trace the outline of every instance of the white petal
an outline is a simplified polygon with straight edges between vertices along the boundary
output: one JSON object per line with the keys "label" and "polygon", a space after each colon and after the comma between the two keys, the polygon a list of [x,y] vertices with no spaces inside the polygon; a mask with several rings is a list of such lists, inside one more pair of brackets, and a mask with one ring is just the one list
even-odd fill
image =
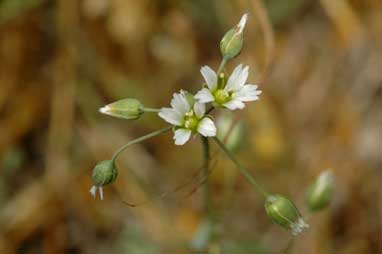
{"label": "white petal", "polygon": [[200,134],[204,136],[209,137],[216,136],[216,128],[214,123],[210,118],[206,117],[199,123],[198,129],[197,129]]}
{"label": "white petal", "polygon": [[213,91],[216,88],[217,84],[217,74],[208,66],[203,66],[200,71],[206,82],[209,89]]}
{"label": "white petal", "polygon": [[242,33],[246,23],[247,21],[248,15],[247,13],[245,14],[241,17],[241,19],[238,24],[239,31],[237,32]]}
{"label": "white petal", "polygon": [[105,114],[109,114],[110,107],[107,105],[105,106],[100,108],[99,111],[101,113]]}
{"label": "white petal", "polygon": [[102,201],[104,197],[103,192],[103,187],[98,187],[100,196],[100,198]]}
{"label": "white petal", "polygon": [[227,82],[227,85],[225,89],[227,91],[238,91],[243,88],[248,77],[248,74],[249,66],[245,66],[245,67],[241,69],[241,71],[238,75],[236,79],[229,84]]}
{"label": "white petal", "polygon": [[171,101],[171,105],[173,109],[174,109],[182,115],[190,111],[190,106],[185,94],[182,90],[180,93],[174,93],[173,97]]}
{"label": "white petal", "polygon": [[206,110],[205,109],[205,104],[203,103],[196,102],[194,105],[194,111],[196,115],[198,118],[202,118],[204,115]]}
{"label": "white petal", "polygon": [[190,139],[191,135],[191,130],[185,129],[179,129],[175,131],[174,135],[175,145],[182,145],[184,144]]}
{"label": "white petal", "polygon": [[243,101],[251,101],[258,100],[259,98],[258,96],[263,92],[259,90],[257,90],[258,85],[254,85],[246,84],[242,89],[235,93],[235,99],[237,99]]}
{"label": "white petal", "polygon": [[209,89],[205,88],[199,90],[195,96],[193,97],[196,99],[201,103],[206,103],[214,101],[214,98],[212,94]]}
{"label": "white petal", "polygon": [[227,82],[227,84],[225,88],[225,90],[229,91],[233,91],[232,89],[237,82],[238,77],[239,79],[240,74],[242,71],[242,64],[239,64],[234,70],[230,76]]}
{"label": "white petal", "polygon": [[245,66],[242,70],[242,71],[239,76],[237,80],[237,82],[234,87],[236,88],[233,90],[237,91],[241,89],[245,84],[247,80],[249,72],[249,66]]}
{"label": "white petal", "polygon": [[245,104],[241,101],[237,99],[234,99],[222,105],[231,110],[239,109],[243,109],[245,106]]}
{"label": "white petal", "polygon": [[176,125],[178,126],[182,124],[182,118],[183,116],[178,112],[171,108],[162,108],[159,113],[158,115],[167,122],[171,124]]}
{"label": "white petal", "polygon": [[97,186],[93,185],[90,189],[89,191],[90,193],[93,197],[93,198],[97,198],[96,197]]}

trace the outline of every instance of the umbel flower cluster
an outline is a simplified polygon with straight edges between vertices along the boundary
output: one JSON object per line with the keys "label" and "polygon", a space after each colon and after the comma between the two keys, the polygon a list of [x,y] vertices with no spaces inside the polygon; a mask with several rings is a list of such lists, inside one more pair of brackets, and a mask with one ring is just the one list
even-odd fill
{"label": "umbel flower cluster", "polygon": [[[243,45],[243,35],[248,16],[244,14],[239,23],[227,32],[223,37],[220,43],[220,49],[222,56],[222,61],[216,72],[210,66],[203,66],[200,71],[204,80],[203,84],[195,94],[182,90],[173,94],[169,107],[158,109],[145,107],[139,100],[132,98],[123,99],[101,107],[100,112],[118,118],[131,120],[140,118],[145,112],[153,112],[171,125],[130,141],[116,151],[111,160],[103,161],[97,164],[93,170],[92,179],[94,184],[89,191],[95,198],[98,190],[101,201],[103,197],[103,186],[110,184],[116,180],[118,173],[116,165],[116,160],[121,153],[131,145],[138,143],[153,137],[172,130],[175,145],[184,145],[191,137],[200,135],[203,144],[204,154],[209,154],[209,145],[208,140],[213,140],[221,149],[253,187],[264,197],[264,203],[265,211],[272,221],[290,231],[294,236],[300,233],[309,226],[304,220],[294,203],[284,196],[270,193],[260,186],[254,178],[233,153],[217,136],[217,126],[210,114],[216,109],[220,109],[233,111],[245,108],[246,103],[258,100],[261,92],[255,84],[247,83],[249,72],[249,67],[238,64],[229,76],[225,69],[227,62],[241,53]],[[332,177],[326,177],[330,173],[325,173],[308,191],[307,202],[312,211],[316,211],[328,205],[331,197],[332,189]]]}

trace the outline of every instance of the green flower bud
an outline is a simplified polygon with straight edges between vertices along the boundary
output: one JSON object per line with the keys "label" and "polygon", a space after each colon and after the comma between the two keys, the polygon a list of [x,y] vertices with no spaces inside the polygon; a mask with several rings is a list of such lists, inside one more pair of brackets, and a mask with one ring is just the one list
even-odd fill
{"label": "green flower bud", "polygon": [[[245,132],[244,125],[242,121],[240,121],[234,126],[226,140],[226,147],[232,152],[237,152],[242,146],[244,142],[244,136]],[[217,128],[217,137],[222,140],[224,139],[230,130],[233,120],[232,114],[223,114],[218,117],[216,122]]]}
{"label": "green flower bud", "polygon": [[113,161],[111,160],[106,160],[99,163],[94,167],[92,175],[92,180],[94,184],[91,188],[90,192],[94,198],[96,197],[96,193],[97,189],[98,188],[100,195],[100,199],[103,200],[103,191],[102,187],[113,182],[114,182],[117,177],[118,173],[117,169]]}
{"label": "green flower bud", "polygon": [[103,107],[99,110],[101,113],[109,115],[115,117],[125,119],[138,119],[144,112],[144,107],[141,103],[141,102],[136,99],[132,98],[127,98],[125,99],[119,100]]}
{"label": "green flower bud", "polygon": [[245,26],[248,16],[248,14],[244,14],[241,19],[239,23],[233,28],[228,31],[223,37],[220,43],[220,47],[221,53],[224,59],[228,60],[235,57],[236,56],[240,53],[243,45],[243,30]]}
{"label": "green flower bud", "polygon": [[327,171],[322,172],[310,188],[308,189],[306,198],[307,204],[310,209],[310,210],[315,212],[324,208],[328,206],[332,198],[333,192],[334,182],[334,178],[333,173],[329,170],[325,170]]}
{"label": "green flower bud", "polygon": [[272,221],[290,231],[294,236],[300,234],[304,229],[309,227],[309,225],[305,223],[298,210],[294,204],[290,200],[283,196],[279,195],[271,195],[266,198],[265,205],[265,209],[267,214],[271,219]]}

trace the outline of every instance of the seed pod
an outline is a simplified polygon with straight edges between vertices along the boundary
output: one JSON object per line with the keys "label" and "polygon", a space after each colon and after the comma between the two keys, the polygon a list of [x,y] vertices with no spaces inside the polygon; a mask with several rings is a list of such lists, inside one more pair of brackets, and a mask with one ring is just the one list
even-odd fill
{"label": "seed pod", "polygon": [[243,30],[245,26],[247,20],[248,14],[244,14],[241,19],[239,23],[233,28],[228,31],[223,37],[220,43],[220,47],[221,53],[224,59],[228,60],[235,57],[236,56],[240,53],[243,46]]}
{"label": "seed pod", "polygon": [[333,195],[334,179],[333,172],[329,170],[325,170],[327,171],[322,172],[318,177],[311,187],[308,189],[306,199],[307,204],[310,210],[314,212],[318,211],[328,206],[329,205]]}
{"label": "seed pod", "polygon": [[298,210],[294,204],[287,198],[283,196],[279,195],[271,195],[266,198],[265,205],[265,209],[268,215],[272,221],[286,229],[291,231],[292,235],[297,235],[301,233],[304,229],[309,227],[309,225],[305,223]]}
{"label": "seed pod", "polygon": [[125,99],[119,100],[103,107],[99,110],[101,113],[109,115],[114,117],[131,120],[132,119],[138,119],[144,112],[144,107],[140,101],[136,99],[132,98],[127,98]]}
{"label": "seed pod", "polygon": [[98,186],[103,186],[111,183],[114,182],[118,174],[117,170],[114,163],[110,160],[106,160],[97,164],[93,170],[92,179],[94,184]]}
{"label": "seed pod", "polygon": [[99,163],[94,167],[92,175],[92,180],[94,184],[91,188],[90,192],[95,199],[96,196],[96,192],[98,187],[98,189],[100,194],[100,198],[102,201],[103,197],[103,189],[102,187],[111,183],[114,182],[117,177],[118,173],[117,169],[115,166],[114,162],[110,160],[106,160]]}

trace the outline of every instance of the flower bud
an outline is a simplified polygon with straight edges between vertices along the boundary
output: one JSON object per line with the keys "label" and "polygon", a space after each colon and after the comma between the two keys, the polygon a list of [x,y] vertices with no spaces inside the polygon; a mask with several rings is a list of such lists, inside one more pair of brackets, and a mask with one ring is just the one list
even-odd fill
{"label": "flower bud", "polygon": [[298,210],[294,204],[290,200],[283,196],[279,195],[271,195],[266,198],[265,205],[265,209],[268,215],[272,221],[290,231],[294,236],[300,234],[304,229],[309,227],[309,225],[305,223]]}
{"label": "flower bud", "polygon": [[323,172],[322,172],[310,188],[308,189],[306,198],[307,204],[308,206],[311,211],[317,211],[324,208],[328,206],[332,198],[333,192],[334,181],[334,177],[332,172],[333,171],[327,170]]}
{"label": "flower bud", "polygon": [[141,103],[141,102],[136,99],[132,98],[127,98],[125,99],[119,100],[103,107],[99,110],[101,113],[109,115],[115,117],[125,119],[138,119],[144,112],[144,107]]}
{"label": "flower bud", "polygon": [[[217,134],[218,138],[222,140],[226,139],[226,146],[231,152],[237,152],[242,146],[244,142],[244,132],[245,134],[244,125],[242,121],[241,121],[236,124],[230,132],[231,125],[233,124],[233,118],[231,114],[221,114],[217,119],[217,123],[216,121],[218,131]],[[230,130],[229,136],[226,138],[226,135],[227,135]]]}
{"label": "flower bud", "polygon": [[115,181],[116,177],[117,179],[118,172],[113,161],[111,160],[106,160],[99,163],[94,167],[92,175],[92,180],[94,184],[91,188],[90,192],[94,198],[96,197],[96,193],[97,189],[98,188],[100,195],[100,199],[103,200],[103,191],[102,187]]}
{"label": "flower bud", "polygon": [[244,14],[241,19],[239,23],[233,28],[228,31],[223,37],[220,43],[220,47],[221,53],[224,59],[228,60],[232,58],[233,58],[239,54],[242,48],[243,44],[243,30],[245,26],[248,16],[248,14]]}

